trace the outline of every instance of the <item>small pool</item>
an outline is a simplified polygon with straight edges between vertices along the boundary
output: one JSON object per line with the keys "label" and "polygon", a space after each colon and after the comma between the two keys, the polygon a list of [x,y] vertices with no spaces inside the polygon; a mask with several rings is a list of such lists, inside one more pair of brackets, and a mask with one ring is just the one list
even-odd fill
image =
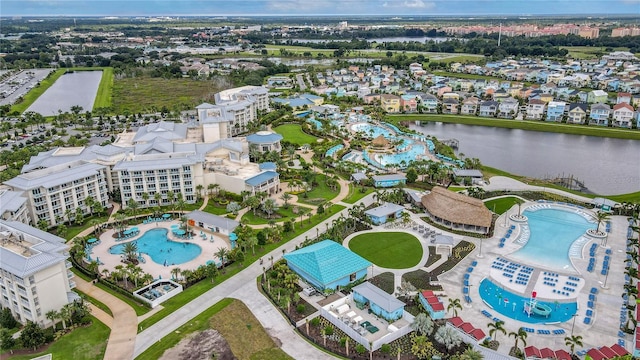
{"label": "small pool", "polygon": [[570,246],[589,229],[595,226],[577,212],[554,208],[533,211],[525,210],[522,215],[527,216],[530,230],[530,236],[528,241],[521,249],[510,255],[511,257],[529,264],[537,264],[549,269],[560,270],[574,270],[569,257]]}
{"label": "small pool", "polygon": [[[161,265],[176,265],[185,263],[194,259],[201,254],[202,248],[195,244],[187,242],[178,242],[169,240],[167,236],[168,230],[161,228],[147,230],[139,239],[132,241],[137,244],[138,252],[148,254],[154,262]],[[108,249],[110,254],[122,254],[125,243],[112,246]]]}
{"label": "small pool", "polygon": [[400,165],[403,159],[407,167],[412,161],[417,160],[418,156],[425,154],[425,146],[421,144],[413,144],[409,150],[407,151],[394,154],[384,154],[377,157],[377,161],[383,166],[385,166],[388,164],[393,164]]}
{"label": "small pool", "polygon": [[307,119],[307,122],[314,124],[317,130],[321,130],[323,127],[323,123],[313,118],[309,118],[311,119]]}
{"label": "small pool", "polygon": [[343,149],[344,147],[344,145],[340,144],[335,146],[334,146],[326,151],[325,157],[331,157],[337,152]]}
{"label": "small pool", "polygon": [[491,312],[496,316],[496,312],[512,319],[528,323],[533,323],[540,324],[565,322],[572,319],[573,315],[577,313],[577,302],[564,302],[560,303],[543,301],[537,303],[548,307],[552,310],[548,317],[532,314],[530,317],[524,310],[524,304],[531,300],[510,292],[497,285],[489,279],[484,278],[478,288],[479,294],[483,301],[492,308]]}
{"label": "small pool", "polygon": [[388,139],[394,136],[391,130],[380,126],[363,123],[359,123],[351,126],[351,130],[358,132],[363,132],[367,136],[375,139],[376,138],[381,135]]}

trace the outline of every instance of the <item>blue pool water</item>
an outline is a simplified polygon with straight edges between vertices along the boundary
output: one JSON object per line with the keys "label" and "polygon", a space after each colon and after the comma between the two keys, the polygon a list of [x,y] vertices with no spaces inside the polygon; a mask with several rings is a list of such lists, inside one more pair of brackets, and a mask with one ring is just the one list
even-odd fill
{"label": "blue pool water", "polygon": [[321,130],[323,126],[322,122],[319,121],[315,119],[311,118],[306,121],[309,122],[315,125],[317,130]]}
{"label": "blue pool water", "polygon": [[343,149],[344,147],[344,145],[340,144],[335,146],[334,146],[326,151],[326,152],[325,156],[330,157],[334,155],[337,152]]}
{"label": "blue pool water", "polygon": [[[167,265],[178,265],[192,260],[201,254],[202,250],[200,246],[187,242],[176,242],[168,239],[167,234],[168,230],[161,228],[148,230],[140,238],[134,241],[138,248],[138,252],[144,253],[150,256],[153,261],[158,264],[164,265],[166,260]],[[123,254],[124,243],[109,247],[109,253],[114,254]]]}
{"label": "blue pool water", "polygon": [[527,216],[530,230],[530,237],[527,243],[519,250],[510,256],[529,264],[538,264],[551,269],[573,269],[569,256],[569,250],[573,242],[575,241],[589,229],[596,227],[580,215],[570,211],[558,209],[542,209],[534,211],[524,211],[523,215]]}
{"label": "blue pool water", "polygon": [[395,164],[399,165],[404,160],[408,167],[409,163],[416,160],[418,155],[425,155],[425,146],[420,144],[413,144],[408,151],[394,154],[386,154],[382,155],[377,158],[380,164],[384,166],[388,164]]}
{"label": "blue pool water", "polygon": [[[536,323],[541,324],[559,322],[565,322],[572,319],[572,317],[577,311],[577,302],[557,303],[552,302],[538,301],[539,304],[548,306],[552,309],[551,314],[547,317],[532,314],[530,317],[524,310],[524,304],[531,300],[505,290],[488,279],[483,279],[478,287],[479,294],[483,300],[493,308],[490,311],[494,317],[496,312],[509,318],[529,323]],[[506,305],[504,299],[508,300]]]}
{"label": "blue pool water", "polygon": [[387,139],[391,138],[394,134],[390,130],[380,126],[363,123],[355,124],[350,128],[357,132],[362,132],[368,136],[374,138],[376,138],[381,135]]}

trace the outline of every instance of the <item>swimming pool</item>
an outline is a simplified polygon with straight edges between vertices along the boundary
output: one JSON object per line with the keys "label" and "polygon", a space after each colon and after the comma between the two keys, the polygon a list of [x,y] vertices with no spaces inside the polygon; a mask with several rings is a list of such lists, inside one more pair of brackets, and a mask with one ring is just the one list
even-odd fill
{"label": "swimming pool", "polygon": [[530,299],[517,295],[506,290],[494,283],[490,280],[485,278],[480,283],[478,288],[479,294],[486,304],[488,304],[494,311],[499,313],[512,319],[528,323],[536,323],[541,324],[550,323],[565,322],[572,319],[573,315],[577,313],[577,302],[566,302],[558,303],[554,302],[538,301],[539,305],[545,306],[551,309],[551,313],[547,316],[531,314],[530,317],[524,310],[524,306]]}
{"label": "swimming pool", "polygon": [[351,126],[351,130],[358,132],[363,132],[367,136],[372,138],[376,138],[381,135],[389,140],[394,135],[391,130],[380,126],[363,123],[358,123],[360,124],[355,124]]}
{"label": "swimming pool", "polygon": [[536,264],[549,269],[562,270],[574,270],[569,257],[570,246],[589,229],[595,225],[576,212],[555,208],[532,211],[526,210],[522,214],[527,216],[530,230],[530,236],[528,242],[520,249],[509,256],[529,264]]}
{"label": "swimming pool", "polygon": [[[202,248],[195,244],[187,242],[176,242],[168,239],[167,235],[168,229],[158,228],[149,230],[142,235],[139,239],[132,241],[137,244],[138,252],[148,254],[154,262],[161,265],[178,265],[192,260],[201,254]],[[108,249],[110,254],[122,254],[125,243],[112,246]]]}
{"label": "swimming pool", "polygon": [[388,164],[393,164],[400,165],[403,160],[404,160],[407,167],[411,162],[416,160],[419,155],[425,155],[425,146],[421,144],[413,144],[408,151],[394,154],[384,154],[377,157],[377,161],[383,166],[385,166]]}

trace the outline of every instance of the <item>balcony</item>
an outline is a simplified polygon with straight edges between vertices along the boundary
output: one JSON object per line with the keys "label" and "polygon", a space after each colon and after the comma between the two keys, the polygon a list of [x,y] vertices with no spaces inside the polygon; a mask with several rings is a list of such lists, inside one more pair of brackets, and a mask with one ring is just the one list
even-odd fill
{"label": "balcony", "polygon": [[73,272],[69,271],[67,271],[67,275],[68,279],[70,279],[74,277],[75,276]]}
{"label": "balcony", "polygon": [[72,263],[69,261],[65,261],[65,265],[66,269],[70,269],[72,267]]}
{"label": "balcony", "polygon": [[76,284],[75,282],[70,280],[69,282],[69,286],[71,290],[72,289],[76,288]]}

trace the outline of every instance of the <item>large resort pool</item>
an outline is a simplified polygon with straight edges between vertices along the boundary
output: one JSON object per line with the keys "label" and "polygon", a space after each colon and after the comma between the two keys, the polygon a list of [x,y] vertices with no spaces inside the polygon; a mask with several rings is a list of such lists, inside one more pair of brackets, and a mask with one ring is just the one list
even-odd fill
{"label": "large resort pool", "polygon": [[[202,252],[202,248],[198,245],[188,242],[176,242],[168,239],[167,235],[168,230],[164,228],[147,230],[138,240],[131,241],[137,245],[138,252],[146,254],[156,263],[165,266],[179,265],[195,259]],[[123,254],[125,243],[120,243],[109,248],[109,253],[114,254]]]}

